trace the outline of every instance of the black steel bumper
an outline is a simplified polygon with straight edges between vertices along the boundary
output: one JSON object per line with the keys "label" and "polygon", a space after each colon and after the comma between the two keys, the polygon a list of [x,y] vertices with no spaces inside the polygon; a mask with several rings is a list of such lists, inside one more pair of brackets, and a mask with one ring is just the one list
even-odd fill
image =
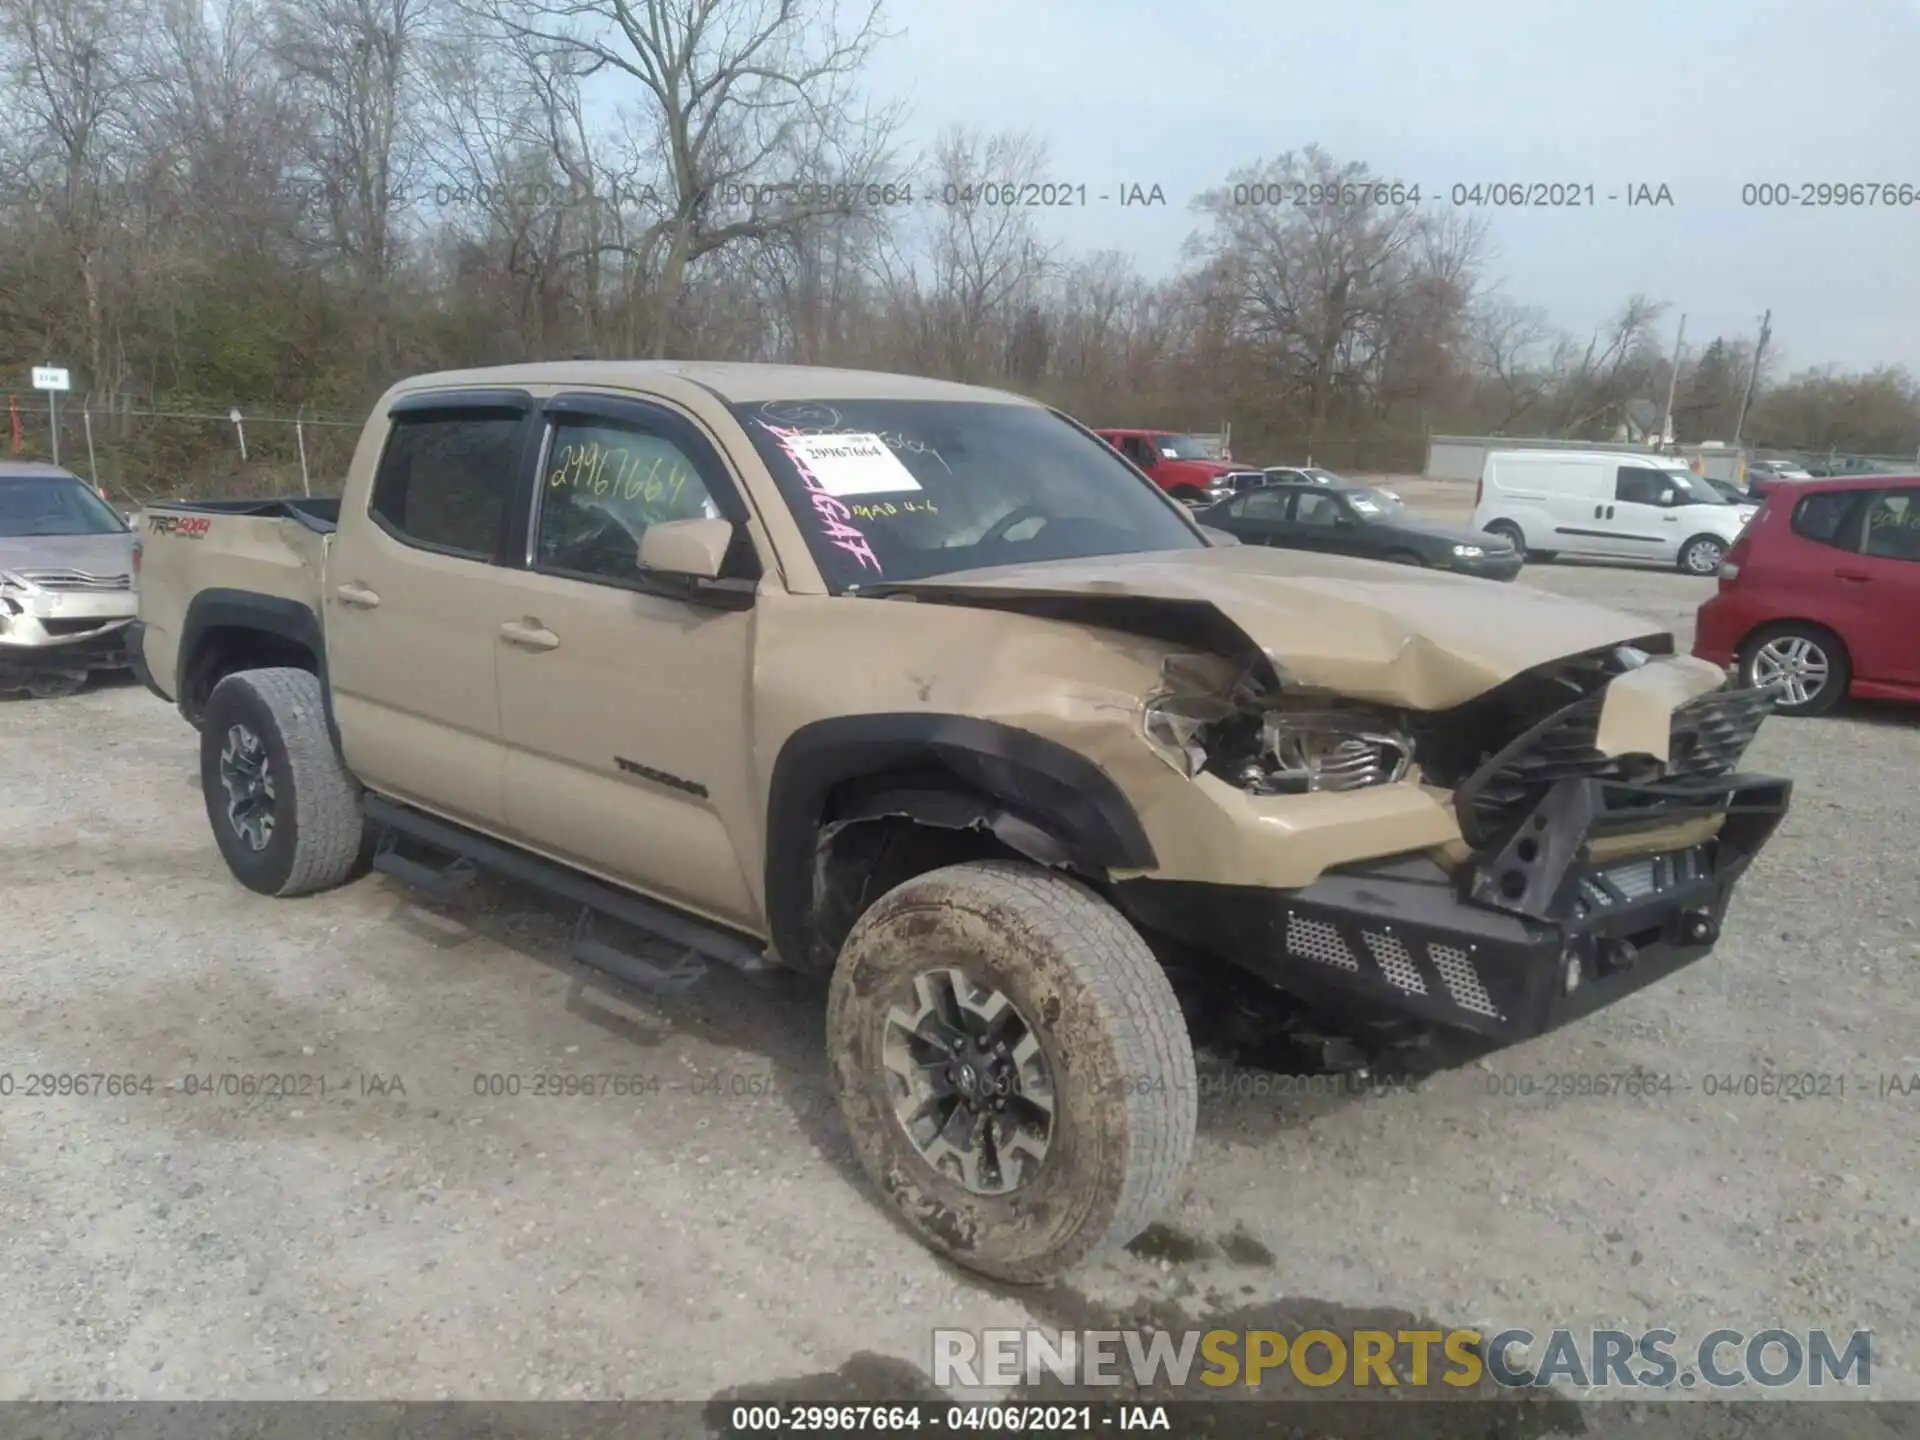
{"label": "black steel bumper", "polygon": [[[1404,856],[1330,871],[1308,887],[1289,891],[1137,880],[1118,886],[1120,904],[1136,923],[1233,962],[1310,1003],[1378,1015],[1420,1019],[1511,1043],[1557,1027],[1657,981],[1711,952],[1735,884],[1787,811],[1792,784],[1772,777],[1730,776],[1709,785],[1663,786],[1652,804],[1649,788],[1584,779],[1564,781],[1538,812],[1547,824],[1523,832],[1463,881],[1426,856]],[[1684,850],[1596,862],[1587,853],[1590,842],[1617,831],[1716,811],[1727,814],[1717,837]],[[1530,831],[1536,839],[1527,862],[1515,859]]]}

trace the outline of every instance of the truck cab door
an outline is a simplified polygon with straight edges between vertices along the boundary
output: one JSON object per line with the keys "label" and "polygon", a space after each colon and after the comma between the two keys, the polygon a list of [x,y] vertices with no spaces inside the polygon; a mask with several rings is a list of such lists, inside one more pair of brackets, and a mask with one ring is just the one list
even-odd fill
{"label": "truck cab door", "polygon": [[502,824],[502,741],[495,675],[496,623],[493,619],[512,502],[533,436],[531,396],[512,389],[411,394],[395,405],[370,488],[354,513],[343,512],[327,555],[323,601],[328,684],[346,764],[370,788],[455,820],[496,832]]}
{"label": "truck cab door", "polygon": [[742,870],[741,856],[754,853],[755,805],[751,768],[753,594],[750,582],[704,598],[638,566],[639,541],[651,524],[674,519],[725,518],[737,526],[722,578],[746,583],[761,578],[739,486],[719,453],[690,421],[663,404],[601,395],[559,396],[543,404],[540,468],[520,549],[487,597],[486,622],[496,652],[505,758],[502,794],[513,839],[558,860],[724,923],[749,926],[759,919],[758,889]]}
{"label": "truck cab door", "polygon": [[1155,469],[1162,461],[1157,450],[1148,439],[1136,435],[1122,436],[1118,444],[1122,454],[1155,480],[1157,484],[1163,484],[1162,476]]}

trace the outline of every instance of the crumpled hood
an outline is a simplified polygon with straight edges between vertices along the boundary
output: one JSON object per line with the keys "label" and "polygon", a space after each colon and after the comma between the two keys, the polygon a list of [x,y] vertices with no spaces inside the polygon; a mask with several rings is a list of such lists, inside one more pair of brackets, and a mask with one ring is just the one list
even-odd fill
{"label": "crumpled hood", "polygon": [[102,578],[131,574],[134,536],[128,532],[106,534],[0,537],[0,571],[76,569]]}
{"label": "crumpled hood", "polygon": [[1008,610],[1221,650],[1262,649],[1280,667],[1281,679],[1366,701],[1437,712],[1464,703],[1530,668],[1607,646],[1638,642],[1658,651],[1670,650],[1671,638],[1632,615],[1511,584],[1331,555],[1238,546],[1011,566],[863,587],[863,595],[912,595],[924,601]]}

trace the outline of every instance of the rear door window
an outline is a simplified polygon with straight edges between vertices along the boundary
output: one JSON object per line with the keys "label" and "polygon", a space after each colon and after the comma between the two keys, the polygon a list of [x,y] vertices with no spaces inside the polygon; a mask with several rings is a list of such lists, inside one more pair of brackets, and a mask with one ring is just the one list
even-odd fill
{"label": "rear door window", "polygon": [[1876,496],[1866,516],[1866,553],[1871,556],[1907,562],[1920,562],[1920,489],[1883,492]]}
{"label": "rear door window", "polygon": [[369,512],[394,537],[415,547],[481,560],[493,560],[501,549],[509,506],[515,486],[524,427],[523,416],[511,411],[426,411],[396,417],[375,478]]}
{"label": "rear door window", "polygon": [[1790,517],[1790,528],[1800,537],[1816,543],[1848,551],[1859,551],[1861,532],[1860,519],[1868,491],[1839,491],[1805,495],[1794,504]]}

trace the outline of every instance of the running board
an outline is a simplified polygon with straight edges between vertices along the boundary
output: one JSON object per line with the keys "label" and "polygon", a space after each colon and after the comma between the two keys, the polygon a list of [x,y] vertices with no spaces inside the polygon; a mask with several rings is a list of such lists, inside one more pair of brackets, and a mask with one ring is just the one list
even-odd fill
{"label": "running board", "polygon": [[[650,994],[668,996],[680,994],[706,976],[710,961],[754,976],[777,968],[761,945],[749,938],[618,889],[569,868],[370,793],[363,799],[366,818],[381,831],[373,868],[442,899],[471,885],[482,871],[495,872],[579,907],[570,954],[575,961]],[[594,935],[596,921],[608,921],[656,940],[671,956],[649,955]],[[440,853],[439,863],[407,856],[398,847],[402,838]]]}

